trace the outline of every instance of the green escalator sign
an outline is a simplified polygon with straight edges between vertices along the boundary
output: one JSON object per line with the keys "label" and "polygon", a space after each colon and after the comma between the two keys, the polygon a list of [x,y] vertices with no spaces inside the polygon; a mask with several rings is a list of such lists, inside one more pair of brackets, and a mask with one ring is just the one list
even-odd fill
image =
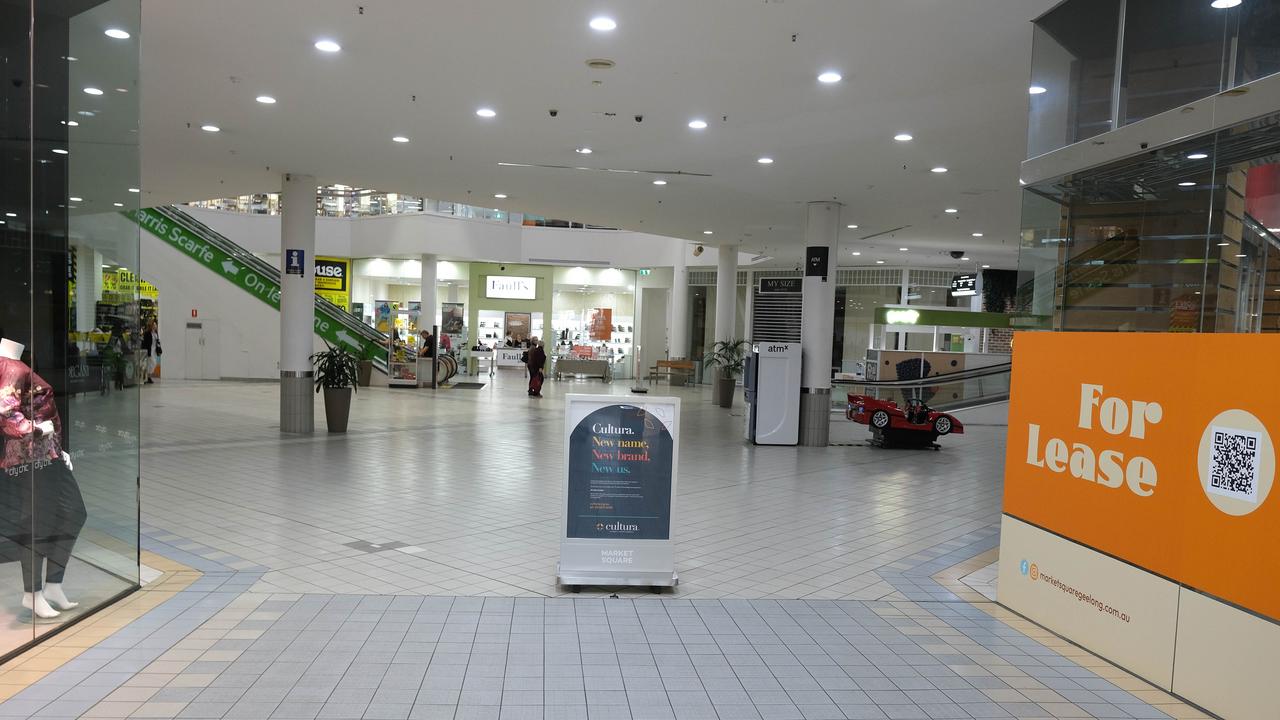
{"label": "green escalator sign", "polygon": [[[219,248],[211,245],[182,225],[163,215],[144,209],[125,211],[124,215],[172,247],[251,294],[278,311],[280,306],[280,288],[277,280],[262,275]],[[314,319],[314,332],[331,344],[345,346],[359,356],[368,349],[382,349],[380,345],[347,331],[334,313],[316,307]]]}

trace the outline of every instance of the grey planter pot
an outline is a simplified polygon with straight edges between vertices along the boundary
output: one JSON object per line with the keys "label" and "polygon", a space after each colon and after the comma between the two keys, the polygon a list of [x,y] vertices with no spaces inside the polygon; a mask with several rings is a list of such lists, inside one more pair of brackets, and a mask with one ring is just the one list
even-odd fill
{"label": "grey planter pot", "polygon": [[347,429],[353,393],[352,388],[324,388],[323,391],[327,426],[330,433],[345,433]]}
{"label": "grey planter pot", "polygon": [[713,392],[713,398],[715,403],[723,408],[732,408],[734,397],[736,389],[736,382],[735,378],[731,376],[727,377],[722,374],[718,374],[714,379]]}
{"label": "grey planter pot", "polygon": [[366,387],[370,386],[373,367],[373,361],[361,361],[358,364],[358,369],[357,384],[361,387]]}

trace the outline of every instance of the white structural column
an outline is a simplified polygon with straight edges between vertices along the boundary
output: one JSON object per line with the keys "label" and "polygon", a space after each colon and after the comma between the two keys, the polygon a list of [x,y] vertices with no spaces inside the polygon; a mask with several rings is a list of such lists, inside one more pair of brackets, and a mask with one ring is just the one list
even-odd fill
{"label": "white structural column", "polygon": [[689,349],[689,335],[688,322],[689,318],[688,291],[687,247],[682,245],[673,270],[670,306],[670,313],[668,357],[672,359],[683,359],[688,357]]}
{"label": "white structural column", "polygon": [[736,286],[738,245],[722,245],[718,248],[714,340],[720,342],[734,339],[736,314]]}
{"label": "white structural column", "polygon": [[838,250],[841,203],[823,201],[810,203],[807,209],[805,267],[802,287],[803,299],[801,333],[802,355],[800,444],[806,446],[825,446],[829,444],[831,395],[831,367],[834,337],[835,273]]}
{"label": "white structural column", "polygon": [[316,178],[304,175],[284,174],[281,196],[281,290],[280,305],[281,339],[280,365],[281,431],[295,433],[310,433],[314,431],[314,392],[312,384],[313,371],[310,359],[314,346],[314,270],[316,219]]}
{"label": "white structural column", "polygon": [[438,256],[434,254],[423,254],[420,259],[421,267],[420,279],[421,285],[421,299],[419,325],[421,331],[427,331],[433,326],[437,326],[442,322],[438,303],[437,280]]}

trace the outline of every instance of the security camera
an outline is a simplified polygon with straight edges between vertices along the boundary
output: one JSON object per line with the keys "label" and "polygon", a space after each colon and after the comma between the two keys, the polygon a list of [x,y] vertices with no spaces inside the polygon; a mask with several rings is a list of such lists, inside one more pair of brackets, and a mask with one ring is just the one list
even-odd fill
{"label": "security camera", "polygon": [[500,265],[500,271],[505,271],[506,269],[505,265]]}
{"label": "security camera", "polygon": [[957,259],[957,260],[962,258],[966,255],[965,251],[950,251],[950,255],[953,259]]}
{"label": "security camera", "polygon": [[635,122],[639,123],[643,122],[644,118],[645,117],[641,114],[636,114],[634,117]]}
{"label": "security camera", "polygon": [[550,117],[555,118],[558,116],[558,109],[550,109],[548,110]]}
{"label": "security camera", "polygon": [[692,254],[696,257],[699,256],[703,253],[704,249],[703,245],[699,244],[694,247]]}

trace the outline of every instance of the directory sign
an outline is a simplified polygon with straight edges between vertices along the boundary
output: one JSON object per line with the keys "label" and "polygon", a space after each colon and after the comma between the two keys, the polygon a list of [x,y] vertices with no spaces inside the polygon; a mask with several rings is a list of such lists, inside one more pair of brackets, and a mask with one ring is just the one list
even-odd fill
{"label": "directory sign", "polygon": [[566,399],[565,474],[561,556],[559,579],[564,585],[675,585],[676,579],[672,541],[673,514],[678,458],[680,401],[676,398],[648,398],[635,405],[615,396],[568,395]]}

